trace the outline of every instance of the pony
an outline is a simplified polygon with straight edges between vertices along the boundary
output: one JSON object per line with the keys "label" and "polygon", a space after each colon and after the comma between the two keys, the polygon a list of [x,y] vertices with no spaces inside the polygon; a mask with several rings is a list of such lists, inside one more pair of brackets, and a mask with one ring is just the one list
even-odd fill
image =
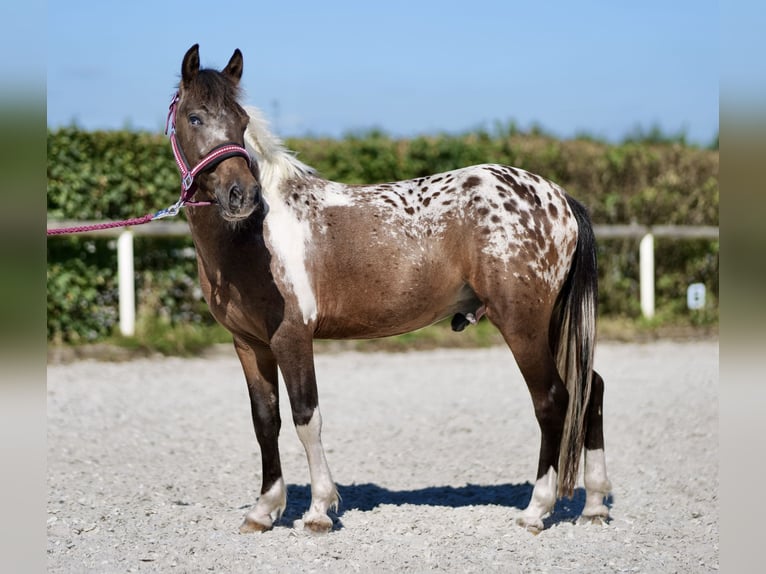
{"label": "pony", "polygon": [[310,472],[311,503],[302,520],[306,530],[328,532],[334,527],[328,511],[337,508],[339,498],[321,440],[322,424],[313,356],[313,339],[383,338],[412,331],[452,316],[452,329],[460,330],[484,316],[498,329],[512,352],[530,392],[541,435],[537,473],[530,502],[517,519],[518,524],[537,534],[559,496],[572,496],[583,451],[586,498],[581,518],[596,522],[609,519],[605,498],[612,489],[606,473],[602,416],[604,381],[593,368],[598,290],[595,240],[587,210],[555,183],[519,168],[492,164],[476,165],[415,179],[370,185],[350,185],[326,180],[286,148],[257,109],[240,105],[243,56],[237,49],[223,70],[201,68],[197,43],[184,55],[177,94],[171,107],[174,146],[179,167],[204,163],[212,150],[232,150],[196,171],[187,193],[187,217],[196,252],[201,290],[214,318],[229,331],[246,380],[262,465],[261,495],[245,515],[240,532],[271,530],[287,505],[278,444],[280,428],[278,370],[283,374],[294,425],[305,451]]}

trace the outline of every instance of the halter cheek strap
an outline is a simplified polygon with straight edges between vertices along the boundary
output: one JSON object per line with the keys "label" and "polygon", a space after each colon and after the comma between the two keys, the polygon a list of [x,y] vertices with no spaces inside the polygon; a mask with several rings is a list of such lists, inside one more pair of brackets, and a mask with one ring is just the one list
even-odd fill
{"label": "halter cheek strap", "polygon": [[176,93],[171,101],[166,122],[165,134],[169,134],[175,161],[181,176],[181,196],[177,204],[178,208],[184,205],[196,206],[203,205],[209,205],[213,202],[196,202],[190,201],[197,187],[195,180],[198,174],[226,159],[234,157],[244,157],[250,167],[251,157],[245,148],[233,142],[220,144],[208,152],[194,167],[190,167],[188,162],[180,146],[177,141],[175,123],[177,105],[180,98],[179,93]]}

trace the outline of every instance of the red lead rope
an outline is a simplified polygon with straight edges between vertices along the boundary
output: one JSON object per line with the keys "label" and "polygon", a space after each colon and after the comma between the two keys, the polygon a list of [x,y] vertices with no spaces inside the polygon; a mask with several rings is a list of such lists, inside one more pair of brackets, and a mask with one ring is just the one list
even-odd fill
{"label": "red lead rope", "polygon": [[46,234],[48,236],[55,235],[72,234],[113,228],[118,227],[124,227],[138,225],[150,222],[154,219],[155,214],[148,214],[142,217],[119,221],[72,227],[47,229]]}
{"label": "red lead rope", "polygon": [[188,164],[175,136],[175,117],[179,94],[175,93],[170,105],[166,125],[165,133],[170,135],[170,139],[175,161],[181,175],[181,195],[178,201],[170,207],[142,217],[118,221],[64,228],[47,229],[46,236],[69,234],[145,224],[153,220],[177,215],[182,207],[186,205],[193,206],[204,206],[214,204],[209,201],[191,201],[195,188],[195,180],[197,175],[212,165],[229,158],[239,156],[245,158],[250,167],[251,159],[249,154],[245,148],[234,143],[226,143],[213,148],[194,168],[189,168]]}

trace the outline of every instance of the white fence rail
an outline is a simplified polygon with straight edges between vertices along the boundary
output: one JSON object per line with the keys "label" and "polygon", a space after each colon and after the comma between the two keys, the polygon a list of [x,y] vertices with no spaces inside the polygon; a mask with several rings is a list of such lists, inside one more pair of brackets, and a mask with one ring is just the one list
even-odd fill
{"label": "white fence rail", "polygon": [[[646,317],[653,317],[655,310],[654,237],[678,239],[719,239],[719,228],[714,226],[686,226],[670,225],[648,226],[632,224],[630,225],[594,225],[594,233],[598,239],[640,238],[639,248],[640,284],[640,300],[642,313]],[[186,222],[156,221],[148,225],[125,228],[113,228],[89,232],[88,236],[117,238],[119,301],[119,326],[121,334],[132,337],[135,333],[135,287],[133,241],[134,235],[160,237],[183,236],[189,235],[189,228]],[[53,220],[47,222],[47,229],[54,229],[95,224],[102,222]]]}

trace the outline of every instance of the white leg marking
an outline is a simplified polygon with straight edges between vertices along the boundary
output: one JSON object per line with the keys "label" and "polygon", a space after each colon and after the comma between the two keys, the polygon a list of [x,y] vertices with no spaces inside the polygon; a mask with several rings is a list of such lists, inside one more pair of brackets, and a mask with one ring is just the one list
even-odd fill
{"label": "white leg marking", "polygon": [[329,531],[332,527],[332,520],[326,515],[329,508],[337,509],[339,497],[327,463],[323,446],[321,442],[321,427],[322,423],[321,414],[317,406],[308,424],[304,425],[296,425],[297,434],[306,451],[310,472],[312,499],[311,506],[303,518],[304,526],[309,529],[317,531]]}
{"label": "white leg marking", "polygon": [[286,506],[286,490],[283,478],[281,478],[269,488],[270,489],[259,497],[254,507],[249,511],[245,517],[245,521],[240,529],[241,532],[247,532],[270,529],[282,514]]}
{"label": "white leg marking", "polygon": [[517,520],[518,524],[535,533],[540,532],[543,528],[542,518],[552,510],[556,502],[557,474],[553,467],[549,467],[548,471],[536,481],[531,499],[527,507],[524,511],[521,517]]}
{"label": "white leg marking", "polygon": [[590,450],[586,449],[585,454],[585,459],[584,482],[586,490],[586,500],[582,515],[586,518],[608,517],[608,509],[604,503],[604,498],[611,490],[611,484],[607,477],[604,450],[600,449]]}

